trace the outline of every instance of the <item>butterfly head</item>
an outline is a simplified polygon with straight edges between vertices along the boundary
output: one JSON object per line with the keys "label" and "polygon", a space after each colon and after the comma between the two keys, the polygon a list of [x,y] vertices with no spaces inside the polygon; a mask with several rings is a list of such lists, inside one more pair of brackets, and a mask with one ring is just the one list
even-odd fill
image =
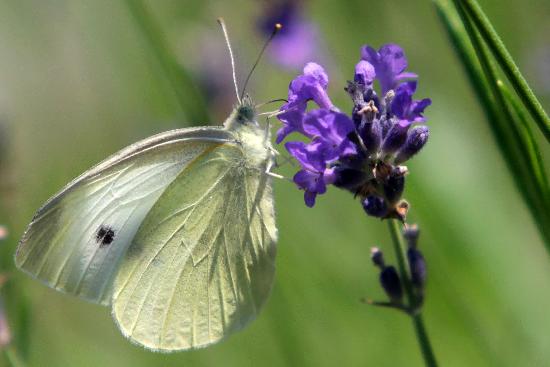
{"label": "butterfly head", "polygon": [[257,125],[256,118],[257,117],[256,108],[251,99],[249,95],[245,95],[240,104],[236,107],[235,114],[235,122],[241,124],[253,124]]}

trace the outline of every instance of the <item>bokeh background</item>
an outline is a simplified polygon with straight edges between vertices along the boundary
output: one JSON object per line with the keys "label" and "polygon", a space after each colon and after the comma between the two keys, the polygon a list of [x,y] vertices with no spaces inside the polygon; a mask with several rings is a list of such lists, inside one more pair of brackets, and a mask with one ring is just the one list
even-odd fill
{"label": "bokeh background", "polygon": [[[252,63],[264,38],[257,26],[265,15],[265,2],[248,0],[228,1],[147,1],[143,4],[163,34],[168,48],[196,82],[196,89],[174,89],[174,78],[162,65],[132,8],[132,1],[0,0],[0,222],[9,228],[9,237],[0,243],[2,273],[9,277],[1,292],[14,343],[27,366],[423,366],[409,318],[396,312],[360,304],[360,297],[384,298],[369,258],[369,246],[379,245],[393,263],[390,240],[385,224],[364,215],[361,206],[346,193],[333,189],[312,209],[304,207],[301,192],[284,180],[275,183],[277,217],[280,233],[276,280],[270,300],[256,322],[226,341],[203,350],[167,355],[151,353],[129,344],[118,331],[107,309],[55,292],[15,270],[11,260],[19,237],[38,207],[72,178],[122,147],[160,131],[204,123],[219,124],[230,111],[233,98],[228,58],[215,19],[224,15],[231,35],[241,80]],[[409,69],[420,74],[419,97],[432,97],[433,105],[426,111],[432,136],[425,150],[412,161],[405,196],[411,203],[410,221],[421,225],[420,245],[428,261],[429,281],[424,316],[438,359],[443,366],[550,366],[550,261],[528,211],[519,196],[430,1],[319,1],[305,2],[302,15],[315,24],[322,61],[331,75],[330,92],[335,103],[345,110],[352,108],[342,88],[352,76],[361,45],[394,42],[403,46],[409,59]],[[550,110],[550,3],[546,0],[486,0],[482,4],[546,108]],[[288,81],[300,71],[279,64],[269,54],[258,68],[249,89],[258,102],[286,96]],[[194,109],[203,102],[208,107],[208,121],[191,121]],[[279,172],[291,177],[296,168],[287,163]],[[0,356],[0,365],[8,365],[4,356]]]}

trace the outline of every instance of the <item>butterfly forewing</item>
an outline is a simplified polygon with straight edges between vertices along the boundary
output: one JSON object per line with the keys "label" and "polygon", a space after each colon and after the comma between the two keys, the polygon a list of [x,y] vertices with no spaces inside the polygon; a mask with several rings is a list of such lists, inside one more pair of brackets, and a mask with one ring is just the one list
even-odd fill
{"label": "butterfly forewing", "polygon": [[16,254],[16,265],[56,289],[79,296],[90,301],[106,304],[110,302],[113,281],[121,259],[144,218],[165,189],[184,168],[198,156],[214,147],[232,140],[233,136],[225,130],[211,128],[175,130],[155,136],[133,145],[112,156],[72,182],[43,206],[37,213],[23,236]]}
{"label": "butterfly forewing", "polygon": [[269,294],[274,274],[276,230],[275,226],[270,179],[264,172],[265,167],[248,167],[240,145],[222,144],[205,151],[193,160],[166,189],[145,218],[124,258],[115,281],[113,297],[113,314],[122,332],[133,341],[150,349],[168,351],[196,348],[214,343],[241,328],[256,316]]}

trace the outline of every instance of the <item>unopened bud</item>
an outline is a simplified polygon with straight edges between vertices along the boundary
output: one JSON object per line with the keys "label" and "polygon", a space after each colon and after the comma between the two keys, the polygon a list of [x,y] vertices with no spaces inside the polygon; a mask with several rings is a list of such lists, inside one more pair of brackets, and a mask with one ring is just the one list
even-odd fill
{"label": "unopened bud", "polygon": [[415,224],[411,225],[405,225],[405,226],[402,233],[407,242],[409,247],[414,248],[418,247],[417,246],[417,242],[420,232],[419,227]]}
{"label": "unopened bud", "polygon": [[343,167],[337,166],[334,171],[335,173],[335,181],[333,184],[337,187],[349,190],[353,192],[364,183],[367,178],[367,175],[365,171],[352,168]]}
{"label": "unopened bud", "polygon": [[371,195],[366,198],[362,201],[363,208],[368,215],[380,218],[384,217],[387,213],[387,206],[384,199],[377,196]]}
{"label": "unopened bud", "polygon": [[418,289],[422,289],[425,283],[427,274],[425,260],[423,256],[420,251],[415,248],[411,247],[407,250],[407,256],[409,264],[411,275],[411,283]]}
{"label": "unopened bud", "polygon": [[405,120],[401,120],[393,123],[388,132],[382,144],[382,151],[386,154],[391,154],[401,149],[405,143],[407,139],[407,133],[411,123]]}
{"label": "unopened bud", "polygon": [[382,251],[377,247],[372,247],[371,250],[371,259],[375,265],[383,269],[385,265]]}
{"label": "unopened bud", "polygon": [[400,169],[393,169],[391,173],[386,181],[383,186],[384,192],[385,195],[390,204],[390,205],[396,203],[400,199],[404,189],[405,183],[405,177],[401,173]]}
{"label": "unopened bud", "polygon": [[380,274],[380,282],[384,290],[390,299],[394,303],[401,303],[403,296],[403,292],[401,284],[400,278],[394,266],[386,266]]}
{"label": "unopened bud", "polygon": [[426,143],[429,137],[429,130],[427,126],[423,125],[419,125],[414,127],[408,131],[407,137],[405,142],[402,147],[397,154],[395,159],[395,163],[399,164],[406,161],[419,152],[423,147]]}

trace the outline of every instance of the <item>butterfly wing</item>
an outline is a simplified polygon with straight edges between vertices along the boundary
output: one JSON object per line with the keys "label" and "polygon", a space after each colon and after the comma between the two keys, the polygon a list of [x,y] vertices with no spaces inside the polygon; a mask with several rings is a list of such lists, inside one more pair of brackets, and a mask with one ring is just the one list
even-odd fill
{"label": "butterfly wing", "polygon": [[269,295],[274,275],[276,231],[270,179],[260,168],[252,169],[246,166],[242,149],[237,145],[223,144],[214,148],[186,167],[164,192],[147,215],[126,254],[116,277],[113,295],[113,314],[123,334],[136,343],[153,350],[170,351],[203,347],[219,341],[244,326],[255,317]]}
{"label": "butterfly wing", "polygon": [[20,242],[15,259],[17,266],[54,288],[67,293],[74,294],[90,301],[105,304],[110,302],[112,284],[121,259],[147,213],[165,189],[187,165],[206,151],[232,139],[233,135],[223,130],[211,127],[207,128],[183,129],[168,132],[151,137],[126,148],[102,162],[73,181],[38,210]]}

